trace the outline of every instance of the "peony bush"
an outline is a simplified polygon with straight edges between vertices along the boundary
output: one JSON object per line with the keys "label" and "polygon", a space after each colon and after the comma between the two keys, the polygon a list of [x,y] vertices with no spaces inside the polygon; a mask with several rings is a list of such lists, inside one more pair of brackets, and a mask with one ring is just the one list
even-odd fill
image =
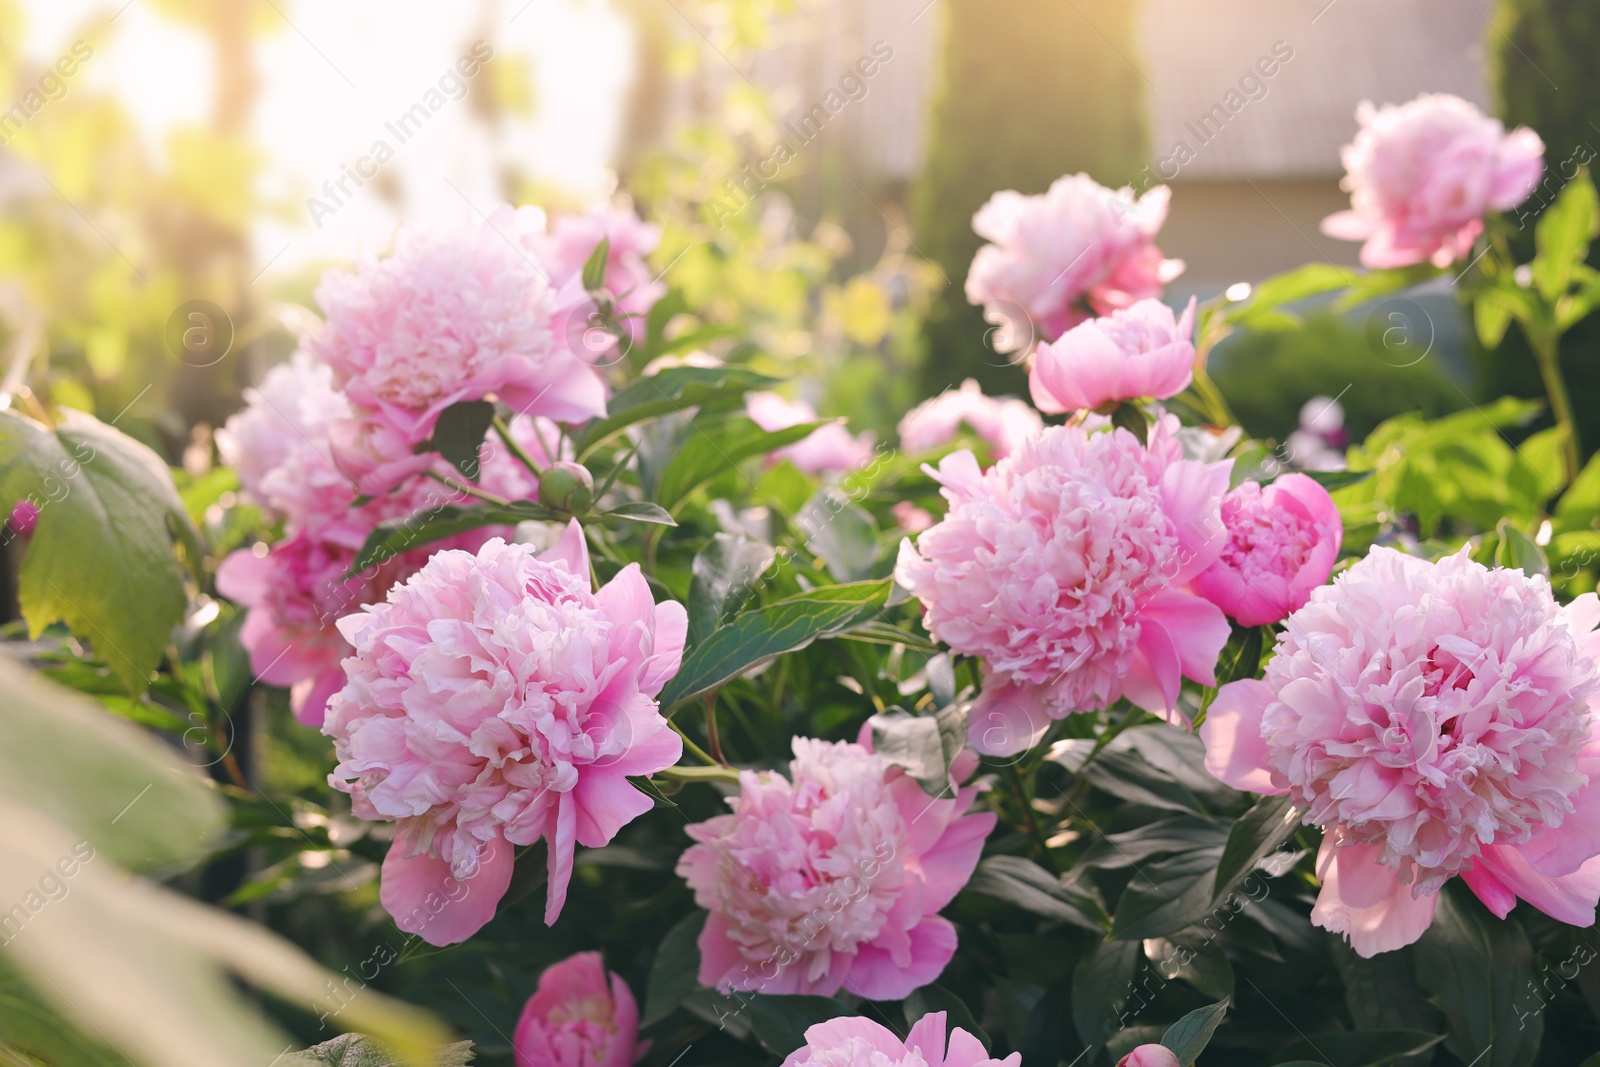
{"label": "peony bush", "polygon": [[[1586,174],[1570,182],[1538,224],[1532,261],[1515,260],[1506,218],[1540,180],[1542,143],[1446,96],[1363,110],[1345,160],[1352,203],[1325,230],[1362,243],[1363,273],[1319,264],[1257,283],[1248,296],[1168,306],[1161,290],[1182,269],[1156,246],[1171,191],[1110,190],[1075,174],[1036,197],[1000,190],[979,212],[966,296],[1005,329],[1017,395],[988,397],[970,380],[875,428],[826,417],[828,361],[775,352],[767,310],[672,273],[702,243],[735,242],[648,195],[563,215],[507,206],[460,232],[402,232],[391,252],[321,280],[316,321],[217,433],[217,470],[179,485],[155,455],[104,424],[19,403],[0,412],[0,506],[19,562],[20,656],[160,735],[206,770],[234,823],[187,890],[242,910],[358,976],[320,1003],[275,1006],[302,1046],[325,1043],[369,985],[431,1009],[470,1037],[480,1062],[545,1067],[705,1064],[866,1065],[1558,1065],[1600,1049],[1594,927],[1600,895],[1600,464],[1577,438],[1554,342],[1600,303],[1600,276],[1585,261],[1600,209]],[[1436,278],[1450,278],[1481,344],[1495,346],[1515,321],[1540,359],[1546,399],[1504,398],[1434,422],[1402,411],[1347,451],[1333,398],[1284,443],[1251,439],[1207,373],[1216,346],[1235,330],[1295,330],[1307,300],[1351,311]],[[860,288],[856,278],[814,300],[818,334]],[[860,350],[891,341],[856,322],[840,334]]]}

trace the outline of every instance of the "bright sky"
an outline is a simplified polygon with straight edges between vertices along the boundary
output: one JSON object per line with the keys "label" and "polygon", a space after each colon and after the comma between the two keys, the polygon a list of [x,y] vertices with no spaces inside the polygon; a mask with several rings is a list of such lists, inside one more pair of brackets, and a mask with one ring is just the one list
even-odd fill
{"label": "bright sky", "polygon": [[[493,207],[496,171],[506,162],[588,198],[603,197],[612,187],[607,164],[614,148],[633,63],[631,28],[604,0],[271,0],[292,24],[258,42],[261,82],[254,128],[271,161],[261,192],[299,204],[298,225],[264,221],[254,235],[258,261],[277,272],[317,258],[345,258],[388,242],[398,219],[372,189],[359,190],[317,228],[304,206],[307,198],[386,140],[395,153],[382,172],[397,180],[404,194],[406,222],[450,224],[472,219]],[[212,58],[207,43],[196,32],[160,17],[142,0],[23,0],[29,20],[27,51],[42,62],[52,62],[90,16],[128,2],[114,24],[115,38],[88,62],[80,76],[90,87],[113,90],[131,109],[155,150],[173,126],[206,122],[210,111]],[[492,138],[462,100],[447,100],[405,144],[385,127],[418,102],[479,39],[486,39],[500,59],[521,58],[531,71],[536,112]]]}

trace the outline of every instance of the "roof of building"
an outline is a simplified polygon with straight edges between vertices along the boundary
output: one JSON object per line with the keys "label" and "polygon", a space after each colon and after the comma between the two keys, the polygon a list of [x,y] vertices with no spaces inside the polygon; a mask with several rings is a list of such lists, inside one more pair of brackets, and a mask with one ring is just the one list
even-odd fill
{"label": "roof of building", "polygon": [[[1361,100],[1401,103],[1423,92],[1450,92],[1485,107],[1488,99],[1482,46],[1488,33],[1487,0],[1141,0],[1141,56],[1135,58],[1147,83],[1152,167],[1169,160],[1163,179],[1173,179],[1174,147],[1182,141],[1194,155],[1176,171],[1181,179],[1335,176],[1341,172],[1339,150],[1356,132],[1355,108]],[[1280,60],[1271,78],[1261,76],[1260,60],[1273,58],[1276,46]],[[1198,125],[1208,112],[1215,116],[1206,127]]]}

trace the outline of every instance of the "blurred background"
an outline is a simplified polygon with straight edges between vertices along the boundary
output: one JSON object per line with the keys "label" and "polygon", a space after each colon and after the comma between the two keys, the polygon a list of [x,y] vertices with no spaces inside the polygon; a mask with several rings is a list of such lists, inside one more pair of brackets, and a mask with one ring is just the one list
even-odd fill
{"label": "blurred background", "polygon": [[[46,403],[89,409],[198,469],[209,463],[209,429],[238,406],[240,391],[292,348],[323,268],[388,246],[397,224],[464,225],[503,201],[575,208],[624,191],[668,233],[655,264],[703,315],[721,296],[764,305],[769,330],[746,340],[774,362],[795,361],[820,409],[886,431],[911,403],[971,375],[990,392],[1021,393],[1024,376],[986,343],[987,326],[961,289],[977,240],[969,218],[996,189],[1040,192],[1057,176],[1084,170],[1104,184],[1174,189],[1160,247],[1188,264],[1168,298],[1206,297],[1315,259],[1354,266],[1356,246],[1321,236],[1318,220],[1344,205],[1339,150],[1353,135],[1358,102],[1401,102],[1427,90],[1455,93],[1545,137],[1550,163],[1592,156],[1596,87],[1584,68],[1600,39],[1600,11],[1572,0],[834,0],[338,0],[0,0],[0,309],[8,344],[36,344]],[[1339,394],[1355,439],[1387,415],[1410,409],[1435,415],[1505,391],[1537,395],[1539,381],[1513,335],[1491,361],[1476,351],[1446,284],[1340,318],[1312,310],[1307,331],[1230,338],[1216,355],[1219,380],[1252,432],[1282,438],[1307,397]],[[234,335],[226,358],[201,368],[174,357],[173,314],[194,299],[223,308]],[[1578,397],[1600,385],[1591,366],[1567,368]],[[1594,342],[1580,326],[1568,347]]]}

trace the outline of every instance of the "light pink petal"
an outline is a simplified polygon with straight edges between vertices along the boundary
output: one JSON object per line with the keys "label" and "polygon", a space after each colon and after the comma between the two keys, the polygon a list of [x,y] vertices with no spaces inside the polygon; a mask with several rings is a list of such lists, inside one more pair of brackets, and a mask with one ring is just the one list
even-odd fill
{"label": "light pink petal", "polygon": [[969,881],[979,861],[985,841],[996,825],[996,816],[991,813],[978,813],[957,818],[950,824],[933,848],[919,857],[926,884],[923,907],[926,912],[935,912],[943,909]]}
{"label": "light pink petal", "polygon": [[730,936],[730,926],[726,917],[719,912],[714,911],[709,913],[697,943],[701,960],[697,980],[703,985],[714,988],[723,988],[754,969],[754,965],[746,963]]}
{"label": "light pink petal", "polygon": [[300,723],[307,726],[319,727],[323,724],[327,701],[345,685],[346,677],[341,666],[313,678],[295,683],[291,690],[291,709]]}
{"label": "light pink petal", "polygon": [[1600,854],[1600,741],[1592,740],[1580,752],[1578,770],[1588,776],[1589,782],[1573,798],[1575,810],[1566,815],[1558,828],[1546,826],[1530,841],[1517,848],[1540,874],[1556,877],[1572,874],[1593,857]]}
{"label": "light pink petal", "polygon": [[656,605],[654,611],[654,633],[653,654],[647,662],[638,682],[640,690],[648,696],[657,697],[664,686],[680,670],[687,634],[687,615],[683,604],[669,600]]}
{"label": "light pink petal", "polygon": [[426,942],[438,947],[466,940],[491,920],[510,882],[514,864],[514,849],[507,843],[499,840],[483,847],[477,872],[465,881],[455,878],[448,863],[425,854],[407,857],[404,841],[394,841],[381,868],[380,901],[402,931],[420,936]]}
{"label": "light pink petal", "polygon": [[1366,240],[1373,232],[1373,222],[1366,217],[1352,210],[1344,210],[1325,217],[1320,224],[1321,232],[1328,236],[1343,240],[1360,241]]}
{"label": "light pink petal", "polygon": [[905,1044],[907,1050],[920,1053],[928,1067],[944,1067],[945,1061],[947,1017],[945,1012],[930,1012],[917,1021],[910,1029]]}
{"label": "light pink petal", "polygon": [[1463,870],[1460,875],[1465,883],[1487,908],[1499,918],[1504,919],[1516,905],[1517,895],[1502,882],[1481,863],[1477,863],[1471,869]]}
{"label": "light pink petal", "polygon": [[564,906],[574,862],[576,842],[577,805],[575,799],[568,794],[562,794],[553,806],[552,824],[546,835],[548,875],[548,892],[545,913],[546,926],[553,925]]}
{"label": "light pink petal", "polygon": [[519,414],[545,417],[562,423],[580,423],[592,418],[603,418],[606,413],[606,387],[604,381],[592,367],[575,356],[547,368],[538,381],[505,387],[500,393],[501,399]]}
{"label": "light pink petal", "polygon": [[856,1038],[868,1044],[871,1048],[896,1062],[905,1055],[906,1047],[890,1030],[867,1018],[856,1016],[835,1018],[813,1025],[806,1030],[806,1045],[789,1056],[782,1067],[791,1067],[804,1062],[812,1054],[812,1050],[827,1050],[837,1048]]}
{"label": "light pink petal", "polygon": [[585,536],[577,520],[572,519],[554,544],[543,552],[539,558],[544,561],[563,565],[572,573],[581,576],[590,575],[590,560]]}
{"label": "light pink petal", "polygon": [[1205,685],[1215,685],[1215,666],[1232,630],[1223,612],[1210,601],[1181,590],[1168,588],[1157,591],[1144,604],[1139,615],[1141,625],[1148,621],[1160,625],[1170,639],[1184,675]]}
{"label": "light pink petal", "polygon": [[1171,584],[1180,586],[1186,584],[1215,561],[1225,547],[1227,536],[1221,513],[1221,502],[1228,489],[1232,460],[1210,463],[1183,459],[1168,466],[1161,475],[1161,489],[1166,511],[1176,528],[1179,540],[1178,571],[1171,576]]}
{"label": "light pink petal", "polygon": [[1478,867],[1520,898],[1551,917],[1575,926],[1588,927],[1595,924],[1597,903],[1600,899],[1600,856],[1589,860],[1571,874],[1555,878],[1540,874],[1515,846],[1484,846],[1476,862]]}
{"label": "light pink petal", "polygon": [[1206,749],[1205,767],[1215,778],[1238,790],[1265,795],[1278,795],[1288,791],[1272,783],[1268,749],[1261,730],[1263,712],[1274,698],[1271,687],[1261,680],[1243,679],[1223,686],[1208,710],[1199,732]]}
{"label": "light pink petal", "polygon": [[1025,751],[1037,743],[1047,729],[1050,720],[1040,690],[1035,687],[1010,685],[991,678],[985,681],[984,687],[969,712],[968,731],[969,741],[979,753],[996,756],[1010,755]]}
{"label": "light pink petal", "polygon": [[1181,687],[1181,676],[1178,656],[1172,640],[1165,629],[1158,624],[1142,625],[1136,651],[1130,659],[1127,673],[1122,682],[1122,693],[1132,704],[1167,718],[1174,710]]}
{"label": "light pink petal", "polygon": [[571,793],[576,807],[575,837],[578,843],[595,849],[609,843],[621,828],[653,807],[653,800],[626,780],[629,775],[649,775],[673,765],[681,755],[682,739],[670,728],[662,728],[620,758],[603,767],[592,767],[580,776]]}
{"label": "light pink petal", "polygon": [[954,925],[940,915],[929,916],[909,931],[910,964],[897,964],[890,952],[874,943],[862,946],[858,951],[845,982],[846,989],[868,1000],[900,1000],[916,989],[935,981],[947,966],[957,947],[957,935]]}
{"label": "light pink petal", "polygon": [[1383,847],[1364,843],[1336,846],[1331,833],[1324,838],[1316,867],[1323,886],[1312,912],[1312,923],[1330,931],[1345,934],[1356,953],[1366,958],[1416,942],[1432,921],[1438,896],[1431,894],[1414,897],[1411,886],[1401,883],[1396,872],[1378,862]]}

